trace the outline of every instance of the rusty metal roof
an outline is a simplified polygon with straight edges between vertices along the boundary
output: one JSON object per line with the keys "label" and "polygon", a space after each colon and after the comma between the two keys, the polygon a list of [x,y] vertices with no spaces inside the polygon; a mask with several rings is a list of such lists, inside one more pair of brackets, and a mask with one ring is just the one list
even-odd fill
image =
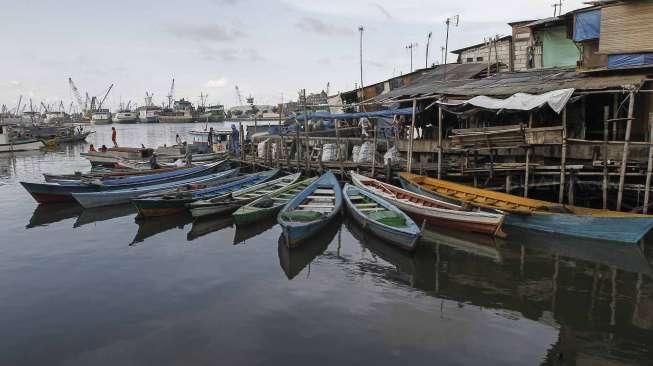
{"label": "rusty metal roof", "polygon": [[610,89],[618,89],[626,85],[640,85],[648,79],[646,74],[603,75],[599,76],[583,73],[579,73],[572,69],[548,69],[535,71],[502,73],[481,79],[470,79],[442,81],[438,80],[417,80],[409,86],[397,89],[377,97],[378,101],[393,98],[435,95],[463,96],[467,97],[484,95],[489,96],[508,96],[519,93],[539,94],[560,89],[573,88],[580,91],[586,91]]}

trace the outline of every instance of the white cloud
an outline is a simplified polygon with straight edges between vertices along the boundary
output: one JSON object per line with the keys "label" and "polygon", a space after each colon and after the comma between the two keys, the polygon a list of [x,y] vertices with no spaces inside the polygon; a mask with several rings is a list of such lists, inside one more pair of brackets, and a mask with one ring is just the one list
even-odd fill
{"label": "white cloud", "polygon": [[208,88],[222,88],[226,86],[229,80],[223,77],[219,77],[221,78],[208,80],[205,85]]}

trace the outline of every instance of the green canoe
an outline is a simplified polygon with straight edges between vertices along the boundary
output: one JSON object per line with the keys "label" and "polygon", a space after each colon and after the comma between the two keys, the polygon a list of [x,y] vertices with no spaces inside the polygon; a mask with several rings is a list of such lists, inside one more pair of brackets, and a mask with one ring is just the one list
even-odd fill
{"label": "green canoe", "polygon": [[309,185],[315,181],[316,177],[297,182],[258,199],[246,205],[241,207],[233,213],[234,222],[238,225],[259,221],[260,219],[272,217],[276,213],[291,199]]}

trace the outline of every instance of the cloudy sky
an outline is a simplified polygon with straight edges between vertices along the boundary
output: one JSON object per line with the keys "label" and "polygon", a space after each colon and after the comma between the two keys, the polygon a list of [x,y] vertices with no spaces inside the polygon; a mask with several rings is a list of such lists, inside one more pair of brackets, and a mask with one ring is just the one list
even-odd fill
{"label": "cloudy sky", "polygon": [[[410,70],[410,55],[404,47],[414,41],[418,44],[414,51],[415,68],[425,65],[426,33],[433,31],[429,63],[440,62],[445,31],[444,20],[449,16],[460,14],[460,26],[451,30],[449,50],[480,42],[486,36],[510,34],[507,22],[552,16],[552,0],[499,0],[491,3],[481,0],[454,1],[434,0],[200,0],[175,1],[0,0],[2,7],[0,14],[0,102],[15,107],[19,95],[31,96],[35,102],[43,100],[52,103],[61,99],[67,104],[73,99],[66,78],[72,77],[81,91],[98,96],[113,82],[116,86],[108,98],[111,108],[117,108],[120,101],[132,100],[142,105],[146,90],[153,93],[158,104],[168,92],[171,77],[176,78],[176,96],[198,101],[200,93],[208,94],[210,103],[220,102],[229,106],[238,104],[234,88],[237,84],[244,95],[252,94],[258,103],[276,103],[282,98],[296,98],[298,88],[319,91],[331,83],[330,93],[352,89],[359,78],[358,25],[364,25],[364,84],[374,82]],[[581,0],[563,1],[565,11],[583,6]]]}

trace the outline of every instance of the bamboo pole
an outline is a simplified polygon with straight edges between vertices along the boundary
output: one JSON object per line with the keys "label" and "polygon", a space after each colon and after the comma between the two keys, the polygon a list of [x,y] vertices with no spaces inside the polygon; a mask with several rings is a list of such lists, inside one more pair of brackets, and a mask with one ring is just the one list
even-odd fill
{"label": "bamboo pole", "polygon": [[651,175],[653,172],[653,113],[649,113],[649,127],[650,131],[649,138],[649,150],[648,159],[647,172],[645,184],[645,190],[643,208],[643,214],[648,214],[648,208],[650,196]]}
{"label": "bamboo pole", "polygon": [[441,179],[442,175],[441,173],[442,169],[442,142],[443,120],[443,114],[442,107],[438,105],[438,152],[437,171],[437,175],[438,179]]}
{"label": "bamboo pole", "polygon": [[411,126],[409,134],[409,144],[407,164],[407,170],[410,174],[412,171],[412,157],[413,151],[414,135],[415,123],[416,109],[417,99],[413,99],[412,112]]}
{"label": "bamboo pole", "polygon": [[603,159],[603,182],[602,186],[603,204],[603,210],[607,209],[607,201],[608,179],[608,150],[609,128],[609,121],[608,123],[610,108],[609,106],[604,106],[604,136]]}
{"label": "bamboo pole", "polygon": [[373,139],[372,159],[372,166],[371,175],[373,179],[375,176],[376,159],[377,143],[377,124],[376,126],[375,124],[373,134],[374,132]]}
{"label": "bamboo pole", "polygon": [[630,137],[632,126],[632,120],[634,113],[634,107],[635,97],[634,90],[630,90],[629,95],[628,118],[626,122],[626,127],[624,139],[624,144],[622,156],[622,163],[620,169],[619,187],[618,189],[617,206],[616,210],[620,212],[623,198],[623,192],[625,177],[629,148]]}
{"label": "bamboo pole", "polygon": [[[336,137],[336,141],[337,147],[336,152],[336,156],[340,166],[340,168],[341,177],[344,181],[344,176],[345,172],[344,167],[341,151],[340,133],[339,130],[339,120],[334,120]],[[345,149],[345,154],[349,152]]]}
{"label": "bamboo pole", "polygon": [[564,191],[566,172],[566,164],[567,142],[567,108],[565,107],[562,112],[562,136],[561,157],[560,174],[559,197],[558,202],[563,204],[564,196]]}

